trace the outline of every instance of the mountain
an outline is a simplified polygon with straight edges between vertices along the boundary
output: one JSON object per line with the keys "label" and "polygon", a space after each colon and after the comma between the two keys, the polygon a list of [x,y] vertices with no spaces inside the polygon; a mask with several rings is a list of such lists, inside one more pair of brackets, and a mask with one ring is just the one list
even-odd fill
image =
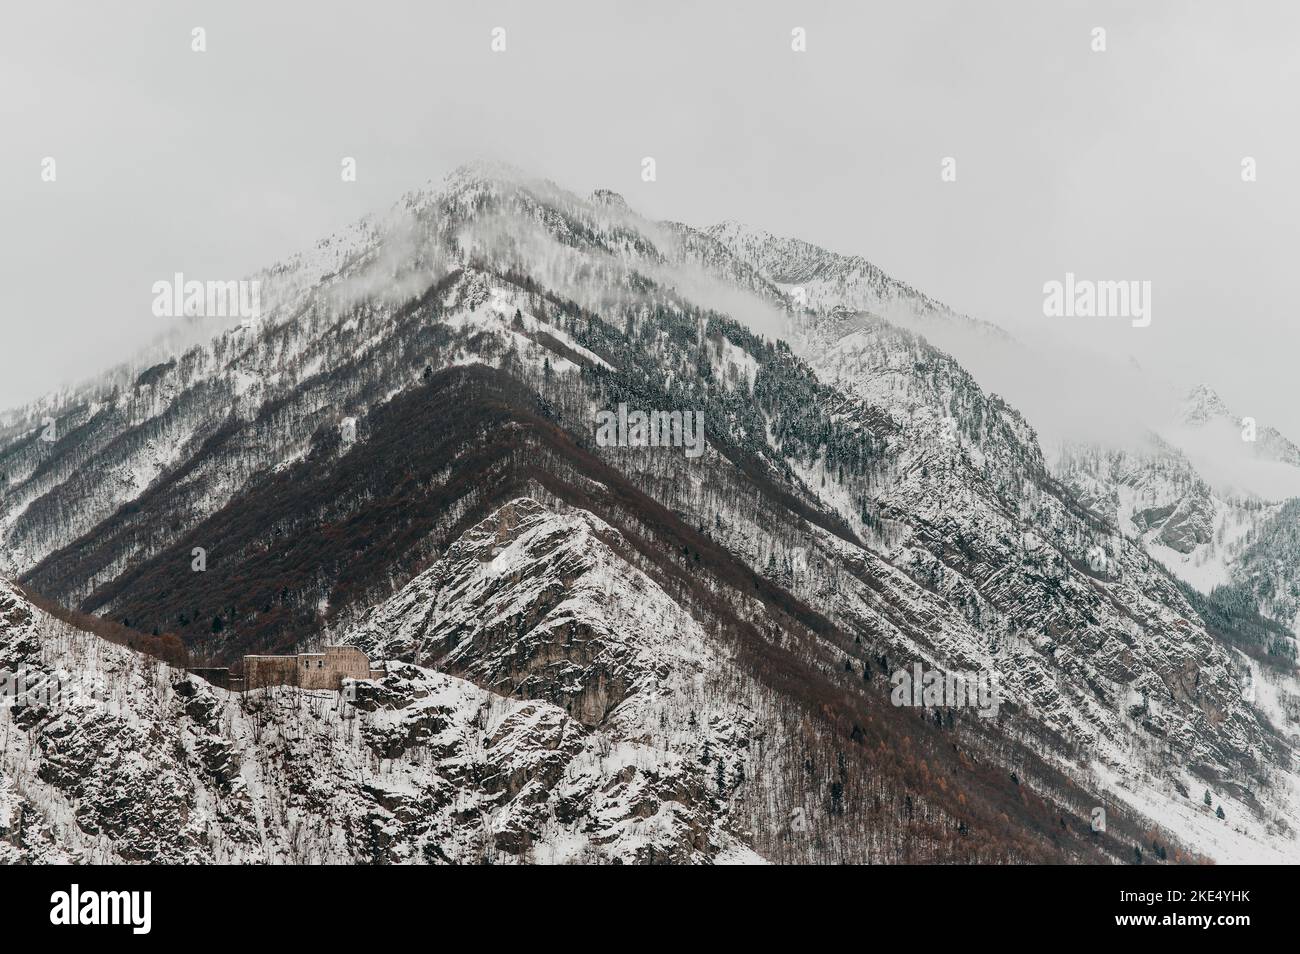
{"label": "mountain", "polygon": [[[1292,511],[1283,511],[1284,502],[1300,497],[1300,449],[1274,428],[1234,414],[1211,386],[1199,385],[1179,401],[1172,419],[1152,419],[1134,442],[1126,431],[1110,441],[1053,440],[1049,468],[1085,505],[1102,515],[1183,581],[1205,595],[1222,586],[1221,602],[1242,604],[1232,590],[1245,588],[1244,604],[1295,633],[1300,574],[1284,545]],[[811,244],[730,221],[704,230],[789,298],[794,311],[815,315],[841,309],[870,312],[940,343],[989,379],[1016,391],[1016,380],[1036,365],[1057,366],[992,325],[965,316],[888,275],[862,257],[837,254]],[[1274,654],[1295,659],[1294,639],[1275,631],[1267,638]],[[1047,417],[1040,396],[1024,391],[1030,417]],[[1239,566],[1240,557],[1249,547],[1255,569]],[[786,333],[798,337],[803,321],[796,319]],[[1261,574],[1260,563],[1273,568]]]}
{"label": "mountain", "polygon": [[[182,645],[190,663],[234,663],[243,654],[352,642],[389,661],[389,679],[357,685],[353,701],[280,689],[233,696],[122,648],[38,635],[54,625],[17,594],[14,613],[34,615],[18,643],[73,671],[97,671],[96,653],[123,653],[121,666],[154,673],[139,719],[171,719],[186,692],[213,698],[220,713],[288,709],[276,724],[300,740],[317,731],[292,721],[323,706],[359,729],[304,782],[257,775],[286,749],[264,752],[232,713],[203,728],[233,748],[229,772],[248,786],[321,794],[292,815],[253,799],[258,858],[677,861],[1100,861],[1294,858],[1295,667],[1262,666],[1253,615],[1217,616],[1095,503],[1052,472],[1029,420],[926,338],[869,307],[905,309],[936,327],[967,322],[859,261],[722,228],[647,221],[606,190],[587,199],[505,167],[472,165],[260,276],[265,319],[146,367],[131,367],[13,414],[0,442],[0,560],[27,591],[111,621],[139,639]],[[329,831],[333,769],[350,806],[369,816],[371,774],[399,770],[417,799],[380,824],[392,839],[374,856],[353,843],[318,846],[303,830]],[[652,446],[603,439],[599,420],[630,411],[702,416],[707,447],[695,457],[678,440]],[[979,677],[997,688],[993,705],[903,705],[895,683],[915,670]],[[67,829],[87,798],[73,783],[32,801],[60,850],[82,858],[88,828]],[[482,747],[445,754],[417,722],[426,697],[448,698],[439,718],[483,732]],[[13,773],[42,776],[41,733],[63,731],[53,712],[31,716]],[[358,747],[391,728],[402,741],[374,767]],[[123,781],[91,758],[66,774],[112,787]],[[194,764],[173,752],[176,790],[200,793]],[[134,836],[114,829],[95,848],[125,858]],[[211,861],[201,843],[167,848]]]}
{"label": "mountain", "polygon": [[1093,444],[1063,446],[1055,471],[1084,500],[1193,588],[1222,604],[1258,613],[1278,626],[1268,640],[1271,655],[1295,661],[1295,635],[1300,632],[1300,572],[1290,542],[1300,490],[1300,450],[1276,430],[1233,414],[1214,390],[1202,384],[1187,395],[1175,419],[1136,448],[1118,450]]}
{"label": "mountain", "polygon": [[998,326],[959,314],[947,306],[887,274],[861,256],[834,253],[798,239],[778,236],[731,220],[705,229],[704,233],[769,280],[790,297],[797,311],[826,312],[838,307],[874,313],[898,325],[942,339],[946,331],[956,328],[1009,343],[1011,337]]}
{"label": "mountain", "polygon": [[[394,664],[383,679],[353,685],[345,694],[275,687],[244,697],[46,617],[9,586],[0,590],[0,668],[23,674],[28,697],[13,709],[0,774],[0,860],[11,863],[248,863],[717,862],[759,861],[732,833],[709,766],[668,747],[686,735],[684,721],[660,738],[653,704],[621,707],[619,717],[596,732],[574,721],[562,708],[538,699],[513,699],[414,664]],[[718,716],[701,731],[725,785],[745,761],[734,726]]]}
{"label": "mountain", "polygon": [[[1236,485],[1241,492],[1272,498],[1300,495],[1300,470],[1300,449],[1272,426],[1260,425],[1253,419],[1233,414],[1219,395],[1207,385],[1199,385],[1188,394],[1179,410],[1177,422],[1184,430],[1170,429],[1170,437],[1191,453],[1204,449],[1207,457],[1223,468],[1221,483],[1230,486]],[[1234,471],[1231,466],[1244,460],[1277,467],[1258,466],[1252,471],[1244,468]],[[1277,475],[1273,483],[1267,480],[1270,472]]]}
{"label": "mountain", "polygon": [[[1222,601],[1238,603],[1231,590],[1244,587],[1249,608],[1265,605],[1264,616],[1297,633],[1294,591],[1300,593],[1300,573],[1284,549],[1276,554],[1266,549],[1287,534],[1285,502],[1300,497],[1300,449],[1276,429],[1233,414],[1213,388],[1201,384],[1174,404],[1172,417],[1159,416],[1167,401],[1147,399],[1164,388],[1145,379],[1141,368],[1102,368],[1076,355],[1054,355],[1018,342],[996,326],[970,318],[891,277],[863,258],[835,253],[804,242],[731,221],[704,230],[788,298],[795,312],[824,313],[840,308],[873,313],[942,345],[987,385],[1017,396],[1029,418],[1061,426],[1055,406],[1078,389],[1094,404],[1092,415],[1108,413],[1093,385],[1100,377],[1131,401],[1113,411],[1140,420],[1136,435],[1117,425],[1106,440],[1053,435],[1048,466],[1086,504],[1134,539],[1170,571],[1204,595],[1223,586]],[[1240,555],[1251,547],[1253,563],[1280,564],[1264,575],[1239,565]],[[1280,655],[1295,657],[1294,641],[1275,635],[1269,638]],[[1156,413],[1142,422],[1144,408]],[[1273,588],[1285,594],[1280,600],[1272,597]],[[786,333],[798,335],[798,321]]]}

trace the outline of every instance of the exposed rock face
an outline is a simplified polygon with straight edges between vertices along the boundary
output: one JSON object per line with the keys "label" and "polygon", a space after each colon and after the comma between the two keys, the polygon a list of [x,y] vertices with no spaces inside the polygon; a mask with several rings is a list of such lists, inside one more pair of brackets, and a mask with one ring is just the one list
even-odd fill
{"label": "exposed rock face", "polygon": [[[1250,640],[1271,655],[1294,659],[1300,626],[1293,592],[1300,593],[1300,565],[1289,542],[1296,498],[1286,499],[1300,484],[1300,452],[1272,428],[1257,427],[1255,442],[1242,440],[1242,421],[1231,414],[1214,391],[1202,386],[1188,396],[1169,439],[1152,433],[1142,446],[1118,452],[1095,445],[1063,447],[1054,469],[1082,502],[1111,522],[1191,588],[1210,598],[1219,617],[1258,616],[1263,620],[1248,623],[1256,633]],[[1196,462],[1176,444],[1177,438],[1200,451]]]}
{"label": "exposed rock face", "polygon": [[[0,861],[361,863],[519,861],[707,862],[718,858],[759,860],[729,831],[706,766],[653,744],[658,727],[641,722],[654,708],[626,706],[597,733],[547,701],[507,699],[462,680],[413,665],[396,664],[383,680],[358,682],[345,694],[281,687],[237,695],[44,617],[0,584],[0,670],[28,677],[74,669],[76,692],[51,705],[21,704],[0,716],[6,746],[0,758]],[[742,759],[747,734],[714,742],[715,758]]]}
{"label": "exposed rock face", "polygon": [[622,545],[617,532],[587,513],[557,516],[529,498],[520,498],[464,534],[441,561],[413,581],[390,602],[376,609],[364,625],[358,642],[387,656],[402,650],[424,664],[456,672],[505,696],[548,699],[586,727],[599,726],[631,692],[670,672],[687,678],[710,660],[703,631],[654,582],[630,566],[612,548]]}
{"label": "exposed rock face", "polygon": [[613,208],[619,210],[628,211],[628,206],[622,194],[606,189],[597,189],[592,194],[592,198],[595,203]]}
{"label": "exposed rock face", "polygon": [[1162,542],[1181,553],[1189,553],[1197,546],[1209,542],[1213,531],[1215,514],[1212,505],[1203,498],[1188,497],[1181,501],[1161,523],[1159,537]]}
{"label": "exposed rock face", "polygon": [[[301,860],[723,860],[757,855],[778,860],[1117,860],[1155,824],[1192,849],[1228,859],[1293,854],[1292,738],[1240,692],[1247,659],[1217,635],[1157,560],[1201,555],[1224,527],[1224,510],[1180,461],[1095,457],[1052,473],[1029,421],[944,352],[889,321],[968,322],[864,261],[731,225],[705,230],[645,221],[604,194],[591,202],[505,170],[468,169],[264,275],[265,328],[231,331],[170,361],[117,374],[58,406],[60,442],[36,440],[37,405],[0,430],[0,560],[35,590],[145,631],[177,632],[192,652],[218,660],[351,640],[395,665],[385,681],[352,683],[355,700],[279,689],[239,698],[31,618],[21,599],[0,607],[3,648],[17,660],[107,679],[117,709],[12,710],[6,765],[18,781],[0,793],[23,828],[9,844],[35,858],[38,842],[74,857]],[[708,452],[690,460],[677,448],[599,447],[591,435],[595,411],[627,403],[704,414]],[[888,678],[909,664],[997,675],[1003,695],[997,714],[912,711],[889,704]],[[1232,834],[1211,833],[1178,792],[1211,782],[1230,806]],[[1072,830],[1082,804],[1123,804],[1106,840]],[[769,319],[780,344],[724,313]],[[208,549],[206,572],[190,572],[192,547]],[[796,811],[815,822],[808,838],[791,826]]]}

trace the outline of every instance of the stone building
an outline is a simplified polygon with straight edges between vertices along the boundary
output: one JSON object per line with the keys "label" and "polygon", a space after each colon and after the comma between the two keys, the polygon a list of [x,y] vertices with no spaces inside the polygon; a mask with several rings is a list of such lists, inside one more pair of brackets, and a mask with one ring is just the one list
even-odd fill
{"label": "stone building", "polygon": [[344,679],[361,679],[380,678],[385,674],[383,670],[372,669],[367,655],[355,646],[325,646],[322,652],[287,655],[247,655],[243,657],[243,679],[230,676],[228,670],[207,669],[191,671],[213,683],[227,688],[249,690],[278,685],[296,686],[307,689],[340,690]]}
{"label": "stone building", "polygon": [[274,685],[291,685],[307,689],[340,689],[344,678],[367,679],[371,677],[371,669],[367,655],[355,646],[325,646],[323,652],[278,656],[250,655],[244,657],[244,684],[248,690]]}

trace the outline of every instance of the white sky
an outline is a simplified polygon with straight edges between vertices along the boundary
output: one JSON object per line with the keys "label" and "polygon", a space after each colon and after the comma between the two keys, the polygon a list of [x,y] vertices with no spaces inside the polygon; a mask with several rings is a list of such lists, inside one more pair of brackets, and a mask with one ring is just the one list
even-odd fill
{"label": "white sky", "polygon": [[[162,328],[150,311],[152,283],[180,271],[201,279],[237,277],[285,256],[471,158],[502,158],[581,192],[613,187],[642,213],[703,225],[729,217],[864,257],[952,306],[1027,336],[1061,335],[1071,346],[1127,356],[1180,383],[1211,382],[1234,409],[1300,436],[1300,403],[1293,370],[1300,355],[1300,321],[1294,294],[1300,212],[1300,2],[1078,2],[669,2],[215,2],[42,3],[0,8],[0,407],[77,380],[128,356]],[[1153,281],[1152,326],[1043,318],[1042,284],[1069,271],[1083,278]],[[357,157],[359,182],[340,182],[342,156]],[[958,182],[939,181],[941,157],[957,157]],[[807,29],[808,53],[790,52],[791,27]],[[1259,182],[1241,182],[1240,159],[1257,158]],[[640,158],[657,158],[658,182],[640,181]],[[1107,28],[1108,52],[1089,51],[1092,27]],[[507,52],[489,51],[492,27],[507,28]],[[207,29],[207,53],[189,51],[193,26]],[[42,157],[57,159],[58,182],[40,182]]]}

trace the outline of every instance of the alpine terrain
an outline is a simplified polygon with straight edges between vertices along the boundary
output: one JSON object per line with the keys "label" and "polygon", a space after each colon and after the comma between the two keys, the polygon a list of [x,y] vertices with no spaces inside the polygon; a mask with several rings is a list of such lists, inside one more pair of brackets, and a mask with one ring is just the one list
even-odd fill
{"label": "alpine terrain", "polygon": [[[1032,407],[1014,408],[961,364],[961,341],[1015,342],[857,259],[732,223],[705,228],[645,219],[609,190],[583,197],[509,167],[476,163],[260,274],[261,319],[224,328],[209,317],[173,319],[196,344],[155,353],[0,417],[0,677],[11,690],[0,716],[0,859],[11,862],[724,863],[753,862],[1172,863],[1300,860],[1300,701],[1295,652],[1300,593],[1300,449],[1263,425],[1252,443],[1208,387],[1140,448],[1040,444]],[[238,686],[208,672],[259,655],[311,652],[328,645],[363,649],[376,672],[329,689]]]}

